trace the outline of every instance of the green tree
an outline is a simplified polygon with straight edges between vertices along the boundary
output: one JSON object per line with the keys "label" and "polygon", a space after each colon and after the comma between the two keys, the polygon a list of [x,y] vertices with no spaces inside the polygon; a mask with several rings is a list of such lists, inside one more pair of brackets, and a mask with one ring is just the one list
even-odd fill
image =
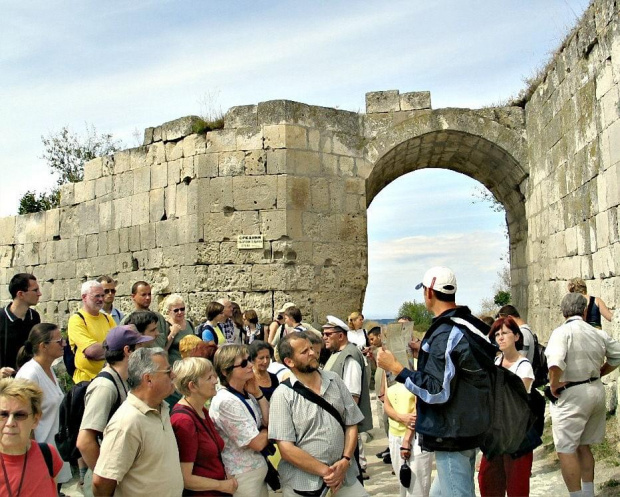
{"label": "green tree", "polygon": [[83,180],[85,163],[97,157],[108,156],[121,149],[123,145],[120,140],[114,140],[113,135],[109,133],[99,134],[94,126],[86,124],[86,134],[82,135],[74,133],[66,125],[57,132],[41,137],[44,148],[44,152],[41,158],[45,160],[50,168],[52,174],[57,176],[57,187],[46,193],[37,194],[33,191],[28,191],[19,201],[19,214],[48,210],[60,206],[60,193],[59,186],[66,183],[75,183]]}
{"label": "green tree", "polygon": [[399,307],[398,316],[407,316],[413,321],[415,329],[424,333],[430,326],[434,316],[426,307],[424,303],[414,301],[406,301]]}
{"label": "green tree", "polygon": [[509,304],[511,300],[511,294],[509,291],[501,290],[496,293],[494,297],[494,301],[495,305],[501,308],[505,305]]}

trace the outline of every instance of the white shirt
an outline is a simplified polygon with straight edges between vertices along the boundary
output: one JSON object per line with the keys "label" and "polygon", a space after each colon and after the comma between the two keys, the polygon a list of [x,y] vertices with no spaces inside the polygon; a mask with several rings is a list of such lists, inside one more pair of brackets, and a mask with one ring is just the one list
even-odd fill
{"label": "white shirt", "polygon": [[605,332],[585,323],[581,317],[573,316],[562,325],[553,331],[549,340],[545,353],[549,369],[553,366],[559,367],[562,371],[559,382],[577,382],[600,376],[600,369],[606,360],[612,366],[620,365],[620,343],[612,338]]}
{"label": "white shirt", "polygon": [[[28,379],[39,385],[43,391],[42,410],[42,417],[34,431],[36,442],[47,443],[56,447],[55,436],[58,432],[59,428],[59,411],[64,395],[59,385],[53,369],[52,374],[54,381],[47,375],[39,363],[32,359],[21,367],[16,375],[17,378]],[[59,483],[64,483],[71,480],[71,471],[69,462],[64,462],[62,469],[57,478]]]}

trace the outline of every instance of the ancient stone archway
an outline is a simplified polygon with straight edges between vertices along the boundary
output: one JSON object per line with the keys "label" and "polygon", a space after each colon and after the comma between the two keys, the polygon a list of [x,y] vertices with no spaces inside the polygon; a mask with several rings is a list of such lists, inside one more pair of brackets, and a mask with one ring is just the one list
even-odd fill
{"label": "ancient stone archway", "polygon": [[[489,189],[505,208],[509,235],[511,268],[514,299],[517,306],[527,316],[527,275],[525,260],[527,233],[524,190],[527,176],[525,141],[520,130],[482,116],[479,112],[460,109],[444,109],[436,111],[421,111],[405,121],[381,131],[366,147],[368,160],[373,163],[366,178],[366,201],[368,206],[385,186],[404,174],[424,168],[441,168],[459,172],[479,181]],[[520,109],[512,109],[513,117],[520,115]],[[513,126],[520,121],[514,119],[509,123]]]}

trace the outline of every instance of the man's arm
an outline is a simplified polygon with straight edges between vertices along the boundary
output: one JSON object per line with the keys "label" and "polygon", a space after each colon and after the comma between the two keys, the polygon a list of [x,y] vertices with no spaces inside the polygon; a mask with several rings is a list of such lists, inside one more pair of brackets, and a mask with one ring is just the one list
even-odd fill
{"label": "man's arm", "polygon": [[288,441],[276,440],[282,458],[294,466],[308,473],[324,477],[329,473],[329,467],[302,449],[296,446],[294,442]]}
{"label": "man's arm", "polygon": [[354,452],[357,445],[357,436],[358,432],[357,425],[346,426],[344,444],[343,457],[329,467],[330,472],[324,477],[324,481],[331,489],[338,489],[345,479],[347,471],[351,464],[354,456]]}
{"label": "man's arm", "polygon": [[99,457],[100,449],[99,445],[97,441],[97,437],[101,433],[94,430],[88,429],[82,429],[79,431],[76,445],[83,459],[91,470],[94,468]]}
{"label": "man's arm", "polygon": [[109,497],[113,496],[117,485],[117,481],[115,480],[105,478],[100,476],[96,474],[93,474],[93,478],[92,489],[93,495],[100,497]]}
{"label": "man's arm", "polygon": [[362,387],[362,369],[360,364],[352,357],[348,357],[345,362],[343,372],[343,377],[342,379],[352,396],[355,403],[359,404]]}
{"label": "man's arm", "polygon": [[94,343],[86,348],[83,352],[86,358],[92,360],[103,360],[105,357],[105,352],[102,344],[98,343]]}
{"label": "man's arm", "polygon": [[73,315],[69,320],[68,327],[68,333],[70,345],[77,347],[78,351],[82,351],[85,357],[90,360],[100,360],[104,359],[105,355],[102,344],[96,341],[88,331],[85,321],[77,315]]}
{"label": "man's arm", "polygon": [[550,366],[549,369],[549,382],[551,391],[554,396],[558,398],[557,390],[566,384],[565,382],[560,382],[560,378],[563,372],[564,371],[557,366]]}

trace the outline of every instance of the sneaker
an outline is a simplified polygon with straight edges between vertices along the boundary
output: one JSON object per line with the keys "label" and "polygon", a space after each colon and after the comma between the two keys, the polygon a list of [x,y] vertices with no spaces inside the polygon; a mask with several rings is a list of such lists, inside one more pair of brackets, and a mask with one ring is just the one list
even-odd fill
{"label": "sneaker", "polygon": [[389,449],[389,448],[387,448],[385,449],[379,453],[376,454],[376,457],[380,459],[382,459],[389,455],[390,454]]}
{"label": "sneaker", "polygon": [[365,470],[362,470],[362,474],[361,472],[362,478],[365,482],[366,481],[370,479],[370,477],[366,472]]}
{"label": "sneaker", "polygon": [[386,464],[391,465],[392,463],[391,457],[389,453],[383,458],[383,463]]}

